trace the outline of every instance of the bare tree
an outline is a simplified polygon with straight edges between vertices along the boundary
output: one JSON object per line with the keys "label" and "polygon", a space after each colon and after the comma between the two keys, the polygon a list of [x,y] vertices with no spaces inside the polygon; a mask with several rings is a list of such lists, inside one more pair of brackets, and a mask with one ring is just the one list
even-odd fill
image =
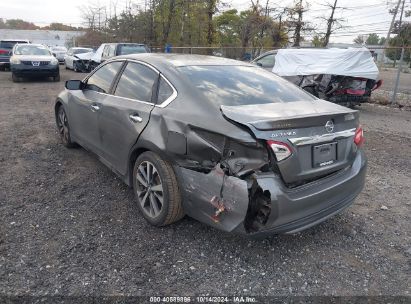
{"label": "bare tree", "polygon": [[289,19],[287,22],[289,28],[294,30],[293,41],[294,39],[293,46],[295,47],[299,47],[302,39],[302,32],[311,30],[308,24],[309,23],[304,22],[303,19],[303,14],[308,11],[308,4],[304,6],[303,4],[303,0],[297,0],[297,1],[294,5],[294,6],[288,9]]}
{"label": "bare tree", "polygon": [[328,45],[331,34],[335,31],[344,27],[341,25],[343,24],[339,23],[345,19],[339,18],[334,18],[336,9],[341,8],[343,7],[337,7],[337,0],[334,0],[334,3],[328,3],[324,5],[328,7],[332,10],[331,11],[330,16],[326,19],[327,23],[327,29],[324,36],[322,43],[322,46],[325,47]]}

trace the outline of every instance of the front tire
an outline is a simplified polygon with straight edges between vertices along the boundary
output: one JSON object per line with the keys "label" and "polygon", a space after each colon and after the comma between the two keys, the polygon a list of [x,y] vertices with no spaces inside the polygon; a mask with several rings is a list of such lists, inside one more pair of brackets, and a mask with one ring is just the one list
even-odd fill
{"label": "front tire", "polygon": [[163,226],[171,224],[181,219],[184,215],[180,190],[175,173],[170,163],[164,160],[155,153],[148,151],[140,155],[136,160],[133,171],[133,187],[138,206],[144,218],[151,224],[155,226]]}
{"label": "front tire", "polygon": [[20,78],[14,73],[12,73],[12,81],[16,83],[20,81]]}
{"label": "front tire", "polygon": [[59,132],[59,136],[62,142],[65,147],[70,148],[75,147],[75,143],[71,140],[70,131],[68,120],[65,110],[63,106],[64,105],[60,105],[57,110],[56,117],[56,121],[58,132]]}
{"label": "front tire", "polygon": [[60,80],[60,74],[56,75],[58,76],[53,77],[53,81],[55,82],[59,82]]}

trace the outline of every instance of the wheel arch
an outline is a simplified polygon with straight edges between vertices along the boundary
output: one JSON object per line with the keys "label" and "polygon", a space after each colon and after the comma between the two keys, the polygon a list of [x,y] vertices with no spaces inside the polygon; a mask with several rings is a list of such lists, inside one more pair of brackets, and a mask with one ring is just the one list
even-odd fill
{"label": "wheel arch", "polygon": [[164,151],[157,146],[151,142],[143,139],[139,139],[133,147],[131,148],[128,159],[128,166],[127,175],[128,175],[125,180],[125,181],[129,186],[133,187],[133,171],[135,162],[139,156],[143,153],[148,151],[153,152],[157,154],[163,159],[171,163],[173,163],[171,159],[167,155]]}

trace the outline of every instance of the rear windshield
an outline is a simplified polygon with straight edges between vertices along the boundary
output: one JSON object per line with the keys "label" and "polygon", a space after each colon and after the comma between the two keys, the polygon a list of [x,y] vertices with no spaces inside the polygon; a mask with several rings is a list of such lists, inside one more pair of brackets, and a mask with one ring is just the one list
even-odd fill
{"label": "rear windshield", "polygon": [[93,51],[92,49],[84,48],[80,49],[73,49],[73,53],[75,54],[79,54],[91,52]]}
{"label": "rear windshield", "polygon": [[258,67],[238,66],[187,66],[179,68],[182,73],[188,77],[188,81],[204,94],[210,101],[229,106],[289,102],[315,99],[314,97],[293,84],[270,72]]}
{"label": "rear windshield", "polygon": [[37,46],[28,44],[24,45],[18,45],[15,50],[14,53],[16,55],[50,55],[50,51],[45,47],[41,46]]}
{"label": "rear windshield", "polygon": [[24,41],[0,41],[0,48],[5,49],[12,49],[15,44],[18,43],[28,43]]}
{"label": "rear windshield", "polygon": [[126,45],[119,45],[119,55],[123,55],[141,53],[147,53],[147,50],[144,45],[132,45],[128,44]]}

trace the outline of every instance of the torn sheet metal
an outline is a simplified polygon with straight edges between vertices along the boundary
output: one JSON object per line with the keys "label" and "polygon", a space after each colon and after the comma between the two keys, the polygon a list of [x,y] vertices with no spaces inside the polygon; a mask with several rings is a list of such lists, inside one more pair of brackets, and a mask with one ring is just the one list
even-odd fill
{"label": "torn sheet metal", "polygon": [[230,232],[243,222],[247,213],[248,205],[248,195],[247,182],[235,177],[225,175],[224,171],[218,166],[207,174],[183,168],[180,168],[180,173],[182,180],[182,185],[186,196],[184,202],[184,208],[188,215],[200,221],[209,225],[225,231]]}

